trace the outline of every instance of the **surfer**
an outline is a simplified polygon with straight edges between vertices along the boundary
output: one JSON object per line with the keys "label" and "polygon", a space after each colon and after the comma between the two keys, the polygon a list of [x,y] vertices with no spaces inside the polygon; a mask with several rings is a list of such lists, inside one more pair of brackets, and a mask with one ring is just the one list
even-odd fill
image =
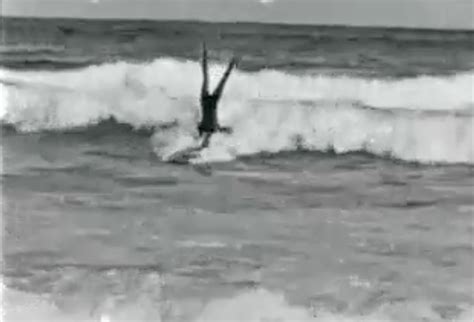
{"label": "surfer", "polygon": [[208,75],[207,52],[205,43],[202,44],[202,64],[203,80],[200,97],[201,111],[201,120],[198,126],[199,136],[204,138],[201,145],[202,149],[208,146],[210,138],[214,132],[232,133],[232,129],[229,127],[221,127],[218,122],[217,117],[217,109],[219,100],[222,95],[224,87],[231,73],[237,62],[235,57],[230,61],[226,70],[220,81],[215,89],[212,93],[209,93],[208,86]]}

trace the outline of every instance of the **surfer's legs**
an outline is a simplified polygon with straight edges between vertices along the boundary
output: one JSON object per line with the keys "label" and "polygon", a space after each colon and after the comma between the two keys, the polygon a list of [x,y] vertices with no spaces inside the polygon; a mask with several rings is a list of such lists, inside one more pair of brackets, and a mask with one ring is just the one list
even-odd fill
{"label": "surfer's legs", "polygon": [[201,144],[202,149],[203,148],[207,148],[209,146],[211,135],[212,137],[212,132],[204,132],[203,135],[203,140]]}
{"label": "surfer's legs", "polygon": [[234,68],[236,64],[236,60],[234,57],[229,64],[217,87],[216,88],[213,93],[217,98],[218,99],[221,97],[224,87],[233,68]]}
{"label": "surfer's legs", "polygon": [[201,68],[202,66],[203,79],[201,91],[201,99],[206,96],[208,95],[208,72],[207,55],[207,51],[205,43],[203,43],[202,46],[202,63]]}

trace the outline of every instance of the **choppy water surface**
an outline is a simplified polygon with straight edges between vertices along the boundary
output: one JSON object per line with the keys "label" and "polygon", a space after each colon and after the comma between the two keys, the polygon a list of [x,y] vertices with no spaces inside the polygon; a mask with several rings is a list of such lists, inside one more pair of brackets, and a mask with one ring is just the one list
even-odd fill
{"label": "choppy water surface", "polygon": [[[473,117],[472,32],[459,32],[287,26],[233,25],[182,23],[45,20],[5,20],[6,39],[1,48],[0,113],[2,122],[3,300],[7,321],[473,321]],[[230,80],[220,107],[221,123],[235,127],[232,136],[217,135],[192,164],[181,166],[162,162],[162,156],[196,141],[197,99],[201,79],[198,62],[199,39],[206,38],[211,49],[213,83],[222,71],[224,60],[232,51],[242,55],[242,63]]]}

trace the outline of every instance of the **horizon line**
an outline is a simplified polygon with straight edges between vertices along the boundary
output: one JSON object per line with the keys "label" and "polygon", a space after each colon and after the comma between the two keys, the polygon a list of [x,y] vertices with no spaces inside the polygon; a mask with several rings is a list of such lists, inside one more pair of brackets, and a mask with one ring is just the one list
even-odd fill
{"label": "horizon line", "polygon": [[374,25],[352,24],[337,23],[331,24],[305,23],[305,22],[298,23],[288,22],[280,22],[274,21],[264,22],[240,20],[233,21],[227,20],[209,20],[196,18],[190,19],[170,19],[146,18],[108,17],[86,17],[64,16],[53,16],[13,15],[8,15],[0,14],[0,19],[46,19],[71,20],[109,21],[140,21],[163,22],[185,22],[209,24],[245,24],[268,25],[279,25],[301,27],[321,27],[344,28],[390,29],[393,30],[407,30],[453,32],[474,32],[474,25],[470,29],[458,28],[447,28],[425,27],[404,26],[398,25]]}

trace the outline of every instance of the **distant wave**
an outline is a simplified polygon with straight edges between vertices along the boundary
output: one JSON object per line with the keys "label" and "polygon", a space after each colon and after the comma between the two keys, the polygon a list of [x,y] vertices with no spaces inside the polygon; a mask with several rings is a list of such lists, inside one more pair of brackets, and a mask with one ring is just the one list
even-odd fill
{"label": "distant wave", "polygon": [[0,65],[8,68],[21,70],[28,69],[40,69],[47,70],[68,69],[88,66],[97,62],[93,57],[81,56],[65,55],[66,47],[62,45],[32,44],[24,43],[26,44],[12,44],[0,45]]}
{"label": "distant wave", "polygon": [[85,67],[90,65],[96,63],[95,60],[86,58],[60,58],[49,55],[38,55],[35,57],[16,57],[8,59],[8,62],[4,61],[3,63],[9,68],[21,70],[32,69],[54,70],[69,69],[76,69],[81,67]]}
{"label": "distant wave", "polygon": [[[394,30],[374,29],[368,28],[362,33],[360,29],[354,30],[349,27],[333,27],[327,30],[321,29],[316,31],[311,29],[305,30],[294,29],[294,27],[289,27],[276,33],[269,29],[259,33],[258,37],[268,41],[285,39],[306,41],[309,45],[335,43],[344,44],[344,42],[360,42],[364,43],[379,42],[388,43],[402,47],[410,46],[414,44],[426,46],[439,46],[440,44],[451,43],[455,44],[464,48],[470,48],[473,38],[472,32],[468,31],[459,31],[455,34],[441,31],[415,30]],[[227,31],[226,36],[234,38],[247,38],[250,33],[245,30]]]}
{"label": "distant wave", "polygon": [[[234,134],[230,136],[215,135],[210,148],[202,153],[205,160],[229,160],[241,155],[299,149],[322,151],[331,150],[337,153],[364,151],[378,155],[389,156],[403,160],[431,163],[474,163],[473,124],[474,99],[472,95],[474,74],[469,72],[447,77],[422,77],[394,80],[368,79],[345,76],[333,77],[321,75],[290,75],[281,71],[267,70],[253,73],[237,71],[232,77],[221,103],[220,116],[221,124],[234,126]],[[195,135],[195,126],[198,116],[197,94],[201,83],[199,66],[196,62],[159,59],[147,64],[116,63],[90,67],[73,71],[47,72],[23,72],[2,70],[0,78],[0,90],[6,93],[0,102],[0,117],[3,124],[8,124],[20,131],[64,130],[91,125],[112,117],[135,128],[159,127],[168,124],[177,124],[168,130],[158,129],[152,140],[156,146],[157,153],[161,153],[160,149],[192,141]],[[211,65],[212,85],[216,83],[224,66]]]}
{"label": "distant wave", "polygon": [[4,44],[0,46],[0,54],[26,54],[49,53],[55,53],[62,52],[66,49],[64,46],[52,45],[45,45],[23,44],[14,44],[8,45]]}

